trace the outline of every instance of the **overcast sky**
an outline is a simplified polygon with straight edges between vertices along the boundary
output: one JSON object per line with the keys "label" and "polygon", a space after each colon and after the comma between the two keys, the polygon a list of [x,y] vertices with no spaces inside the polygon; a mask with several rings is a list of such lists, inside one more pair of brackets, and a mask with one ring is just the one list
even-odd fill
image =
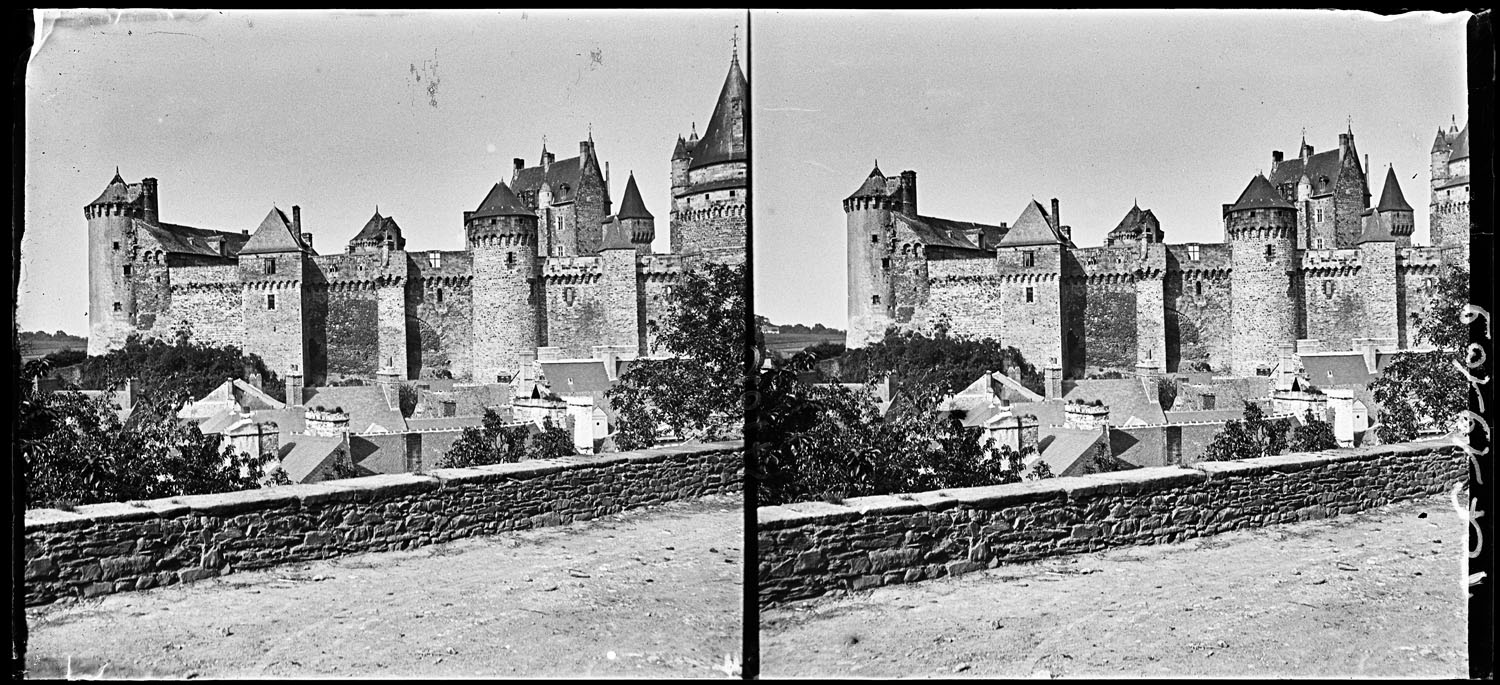
{"label": "overcast sky", "polygon": [[1355,12],[1143,11],[856,13],[762,12],[752,13],[754,52],[754,226],[756,309],[776,323],[846,325],[845,220],[840,202],[860,185],[877,159],[885,175],[916,170],[922,214],[989,223],[1014,223],[1029,199],[1060,198],[1062,219],[1080,246],[1097,246],[1137,200],[1159,218],[1168,243],[1222,241],[1221,205],[1235,200],[1257,170],[1268,173],[1272,149],[1295,157],[1303,127],[1316,151],[1335,148],[1350,119],[1358,152],[1369,157],[1376,203],[1388,164],[1394,164],[1407,200],[1417,209],[1415,241],[1426,243],[1429,151],[1438,125],[1464,124],[1466,107],[1465,15],[1412,14],[1394,18]]}
{"label": "overcast sky", "polygon": [[736,25],[744,45],[745,12],[471,12],[363,13],[235,12],[46,13],[27,73],[26,227],[18,325],[23,329],[87,334],[86,227],[82,208],[101,193],[118,167],[128,182],[159,178],[162,221],[223,230],[254,229],[272,207],[302,206],[303,222],[320,253],[339,252],[377,208],[400,223],[411,250],[462,249],[462,212],[476,208],[494,181],[508,181],[514,156],[538,164],[544,135],[559,159],[578,155],[578,143],[592,133],[600,159],[609,163],[616,204],[633,169],[647,207],[657,218],[657,251],[668,248],[670,156],[677,136],[707,122],[728,69]]}

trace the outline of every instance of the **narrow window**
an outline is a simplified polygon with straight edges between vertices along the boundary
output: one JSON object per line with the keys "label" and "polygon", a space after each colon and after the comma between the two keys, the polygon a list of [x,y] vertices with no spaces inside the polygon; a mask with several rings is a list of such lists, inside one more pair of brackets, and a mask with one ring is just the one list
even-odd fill
{"label": "narrow window", "polygon": [[269,294],[266,297],[266,306],[267,310],[275,310],[276,306],[275,295]]}
{"label": "narrow window", "polygon": [[878,234],[871,234],[871,240],[872,244],[877,244],[881,241]]}
{"label": "narrow window", "polygon": [[123,265],[123,275],[129,277],[132,273],[132,269],[131,265]]}
{"label": "narrow window", "polygon": [[266,258],[264,261],[264,273],[268,275],[276,273],[276,262],[274,258]]}
{"label": "narrow window", "polygon": [[120,243],[116,241],[117,242],[113,242],[113,249],[116,251],[120,250]]}
{"label": "narrow window", "polygon": [[1026,267],[1035,267],[1035,252],[1031,251],[1023,252],[1023,265]]}
{"label": "narrow window", "polygon": [[1265,248],[1265,258],[1267,262],[1271,261],[1275,258],[1276,254],[1274,245],[1268,244]]}
{"label": "narrow window", "polygon": [[436,291],[436,300],[439,304],[443,303],[444,293],[442,288],[438,288]]}
{"label": "narrow window", "polygon": [[118,312],[122,311],[122,304],[119,302],[115,302],[113,305],[113,311]]}
{"label": "narrow window", "polygon": [[881,302],[879,295],[872,295],[872,305],[879,305]]}
{"label": "narrow window", "polygon": [[1034,302],[1034,295],[1033,288],[1027,287],[1025,290],[1025,301],[1029,303]]}
{"label": "narrow window", "polygon": [[1202,283],[1201,281],[1195,281],[1195,294],[1201,296],[1203,292]]}
{"label": "narrow window", "polygon": [[890,258],[882,258],[882,267],[888,270],[890,267]]}
{"label": "narrow window", "polygon": [[515,254],[512,252],[508,252],[506,256],[506,264],[508,268],[514,268],[515,264]]}

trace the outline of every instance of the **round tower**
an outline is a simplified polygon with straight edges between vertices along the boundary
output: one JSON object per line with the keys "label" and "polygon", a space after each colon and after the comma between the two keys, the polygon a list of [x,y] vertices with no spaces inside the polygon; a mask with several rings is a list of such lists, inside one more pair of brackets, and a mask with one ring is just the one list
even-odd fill
{"label": "round tower", "polygon": [[519,373],[522,353],[535,351],[540,341],[539,335],[541,306],[540,267],[537,250],[537,215],[524,206],[504,183],[496,183],[477,210],[465,213],[466,244],[472,255],[473,292],[472,301],[474,340],[472,354],[475,381],[484,383],[507,382]]}
{"label": "round tower", "polygon": [[101,195],[84,209],[88,225],[89,269],[89,318],[88,355],[100,355],[122,344],[133,328],[136,305],[135,282],[131,273],[136,237],[133,221],[146,217],[138,188],[134,190],[122,179],[118,170]]}
{"label": "round tower", "polygon": [[843,202],[846,215],[848,264],[848,329],[846,346],[850,348],[862,347],[883,339],[886,328],[894,321],[894,291],[889,267],[893,245],[891,212],[902,210],[901,197],[891,191],[891,185],[876,165],[860,188]]}
{"label": "round tower", "polygon": [[1232,314],[1232,373],[1237,376],[1266,375],[1279,359],[1278,345],[1297,338],[1292,282],[1296,233],[1296,209],[1279,195],[1263,175],[1256,175],[1236,203],[1225,210],[1225,227],[1232,254],[1231,288]]}

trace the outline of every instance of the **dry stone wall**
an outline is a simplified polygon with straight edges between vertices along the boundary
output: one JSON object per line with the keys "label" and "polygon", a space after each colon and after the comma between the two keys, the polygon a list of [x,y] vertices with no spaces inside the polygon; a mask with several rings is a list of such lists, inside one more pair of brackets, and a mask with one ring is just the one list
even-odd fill
{"label": "dry stone wall", "polygon": [[760,605],[765,606],[835,591],[856,590],[965,573],[1010,563],[1126,545],[1166,543],[1233,530],[1347,514],[1405,499],[1445,492],[1468,478],[1467,460],[1448,442],[1424,442],[1223,462],[1203,462],[1190,468],[1172,466],[986,487],[850,499],[841,504],[812,502],[758,509]]}
{"label": "dry stone wall", "polygon": [[459,538],[569,523],[668,501],[742,491],[743,443],[736,441],[468,468],[431,470],[425,474],[395,474],[228,493],[126,503],[87,505],[72,511],[42,509],[25,512],[25,589],[27,605],[46,603],[62,597],[98,595],[191,581],[250,569],[365,552],[414,548]]}

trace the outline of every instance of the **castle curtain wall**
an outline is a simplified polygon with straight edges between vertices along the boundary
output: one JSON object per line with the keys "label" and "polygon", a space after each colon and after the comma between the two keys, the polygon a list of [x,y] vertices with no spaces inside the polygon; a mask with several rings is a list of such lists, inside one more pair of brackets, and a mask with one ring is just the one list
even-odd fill
{"label": "castle curtain wall", "polygon": [[1232,311],[1229,246],[1222,244],[1196,245],[1196,260],[1191,249],[1184,245],[1166,245],[1167,272],[1164,281],[1164,308],[1168,371],[1187,371],[1207,365],[1216,370],[1226,370],[1230,364],[1231,317]]}
{"label": "castle curtain wall", "polygon": [[158,330],[165,336],[176,330],[188,330],[193,340],[215,346],[244,345],[245,330],[242,291],[237,266],[232,264],[216,266],[188,266],[171,268],[171,306],[164,315],[158,319]]}
{"label": "castle curtain wall", "polygon": [[601,285],[601,270],[597,256],[548,259],[543,271],[545,287],[547,339],[548,345],[561,348],[563,356],[569,358],[586,358],[592,354],[592,346],[605,344],[607,320]]}
{"label": "castle curtain wall", "polygon": [[1305,311],[1303,337],[1322,341],[1330,349],[1351,349],[1353,338],[1364,337],[1362,287],[1359,277],[1360,268],[1359,251],[1355,249],[1311,250],[1302,254],[1302,265],[1298,274],[1301,287],[1297,289]]}
{"label": "castle curtain wall", "polygon": [[1000,283],[993,258],[936,260],[929,263],[928,318],[929,324],[945,320],[953,334],[997,339],[1006,345],[1014,344],[1003,337],[1006,312],[1002,305],[1004,291]]}
{"label": "castle curtain wall", "polygon": [[[414,378],[430,378],[450,375],[455,378],[470,378],[472,371],[471,358],[473,328],[471,255],[464,251],[439,252],[411,253],[412,282],[407,291],[408,307],[412,320],[408,326],[415,331],[415,345],[409,346],[408,355],[416,364]],[[435,266],[431,254],[438,254]]]}

